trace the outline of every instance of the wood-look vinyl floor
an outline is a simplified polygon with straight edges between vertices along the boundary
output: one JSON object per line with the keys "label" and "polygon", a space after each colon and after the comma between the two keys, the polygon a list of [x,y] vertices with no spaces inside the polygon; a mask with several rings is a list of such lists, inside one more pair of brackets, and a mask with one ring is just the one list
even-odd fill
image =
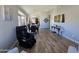
{"label": "wood-look vinyl floor", "polygon": [[40,33],[36,35],[36,43],[33,47],[32,49],[25,49],[26,52],[33,53],[66,53],[68,51],[68,47],[71,46],[77,47],[77,44],[63,37],[56,35],[58,34],[53,33],[46,29],[42,29],[38,32]]}

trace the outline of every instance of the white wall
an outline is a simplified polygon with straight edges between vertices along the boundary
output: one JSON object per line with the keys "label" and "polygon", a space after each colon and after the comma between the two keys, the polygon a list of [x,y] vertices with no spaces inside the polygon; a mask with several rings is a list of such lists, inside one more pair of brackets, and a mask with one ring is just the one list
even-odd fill
{"label": "white wall", "polygon": [[[5,18],[4,20],[3,13],[4,6],[0,5],[0,49],[5,49],[6,47],[6,49],[10,47],[14,42],[16,39],[16,32],[15,29],[17,24],[18,26],[18,10],[16,6],[10,6],[9,7],[13,9],[11,9],[12,13],[12,16],[11,14],[12,20],[10,21],[9,19],[7,22]],[[8,6],[7,6],[7,7],[8,7]]]}
{"label": "white wall", "polygon": [[50,28],[50,21],[49,21],[46,23],[45,24],[44,19],[48,17],[48,14],[46,12],[45,14],[41,14],[40,17],[40,28]]}
{"label": "white wall", "polygon": [[[70,38],[73,40],[77,41],[78,43],[79,41],[79,6],[72,6],[74,5],[70,6],[66,5],[68,6],[59,6],[53,10],[53,12],[51,14],[51,26],[50,27],[54,24],[56,24],[62,26],[64,29],[63,36]],[[65,15],[65,23],[58,23],[54,22],[54,16],[60,14],[61,14],[64,13]]]}
{"label": "white wall", "polygon": [[30,14],[31,20],[33,19],[31,18],[38,17],[39,18],[40,24],[40,28],[50,28],[50,21],[46,23],[45,24],[44,19],[48,17],[48,13],[46,12],[40,12],[38,13]]}

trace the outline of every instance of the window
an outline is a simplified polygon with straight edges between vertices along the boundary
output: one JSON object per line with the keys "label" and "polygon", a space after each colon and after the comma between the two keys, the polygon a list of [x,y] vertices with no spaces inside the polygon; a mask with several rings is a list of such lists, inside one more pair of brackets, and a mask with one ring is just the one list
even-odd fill
{"label": "window", "polygon": [[18,25],[21,26],[22,25],[26,25],[26,16],[20,11],[18,11]]}

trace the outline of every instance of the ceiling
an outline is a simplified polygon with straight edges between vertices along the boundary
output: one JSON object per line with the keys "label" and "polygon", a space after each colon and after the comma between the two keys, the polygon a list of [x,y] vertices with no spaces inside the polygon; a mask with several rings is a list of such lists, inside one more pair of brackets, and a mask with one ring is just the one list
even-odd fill
{"label": "ceiling", "polygon": [[29,14],[37,14],[47,12],[51,10],[54,10],[52,9],[56,7],[56,5],[21,5],[22,8]]}

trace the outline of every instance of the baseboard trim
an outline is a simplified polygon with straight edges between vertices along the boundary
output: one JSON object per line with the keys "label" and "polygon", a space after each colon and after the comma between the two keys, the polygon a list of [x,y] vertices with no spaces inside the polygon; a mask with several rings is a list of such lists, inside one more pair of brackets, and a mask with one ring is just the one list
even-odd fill
{"label": "baseboard trim", "polygon": [[79,46],[79,42],[74,39],[71,38],[65,35],[62,36],[78,44]]}
{"label": "baseboard trim", "polygon": [[10,48],[16,47],[14,46],[16,45],[18,41],[16,40],[12,45]]}
{"label": "baseboard trim", "polygon": [[[65,35],[61,35],[66,38],[67,38],[67,39],[72,41],[73,42],[77,43],[79,46],[79,42],[74,39],[71,38]],[[48,30],[53,31],[51,29]]]}

